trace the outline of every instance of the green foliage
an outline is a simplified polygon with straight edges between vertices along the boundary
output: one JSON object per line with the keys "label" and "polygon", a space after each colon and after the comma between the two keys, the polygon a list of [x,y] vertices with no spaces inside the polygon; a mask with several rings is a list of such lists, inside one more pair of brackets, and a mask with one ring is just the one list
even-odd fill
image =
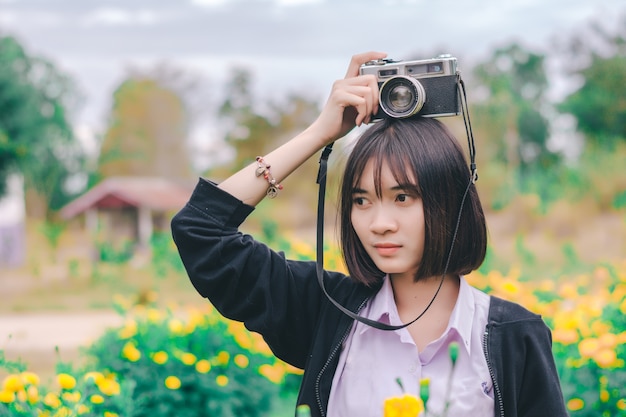
{"label": "green foliage", "polygon": [[70,198],[63,187],[67,178],[82,168],[83,154],[74,137],[67,115],[67,108],[71,105],[70,101],[75,95],[72,84],[69,78],[57,71],[53,64],[41,58],[29,55],[13,37],[0,37],[0,196],[4,191],[7,173],[18,171],[24,176],[27,187],[36,191],[43,196],[48,210],[59,209]]}
{"label": "green foliage", "polygon": [[626,190],[614,196],[613,204],[613,208],[619,209],[626,208]]}
{"label": "green foliage", "polygon": [[247,334],[233,335],[226,321],[218,317],[216,313],[202,314],[192,312],[189,318],[182,320],[170,314],[163,315],[155,310],[142,317],[130,319],[125,328],[110,330],[85,352],[94,359],[94,367],[116,374],[122,381],[132,381],[134,386],[132,400],[136,407],[134,417],[149,416],[199,416],[203,415],[220,416],[262,416],[273,406],[273,399],[279,395],[279,386],[271,382],[259,373],[264,367],[274,365],[275,358],[245,349],[237,342],[237,337],[246,341]]}
{"label": "green foliage", "polygon": [[23,363],[5,360],[4,352],[0,351],[0,368],[9,372],[0,389],[0,417],[22,417],[61,416],[108,417],[131,416],[135,415],[136,407],[132,400],[134,385],[132,381],[128,381],[120,383],[114,375],[105,375],[97,371],[88,371],[84,369],[78,369],[70,364],[58,363],[57,376],[54,386],[41,386],[39,376],[29,371]]}
{"label": "green foliage", "polygon": [[612,29],[605,22],[593,21],[578,31],[569,42],[570,56],[563,58],[575,64],[569,67],[572,75],[583,81],[579,88],[563,100],[559,107],[560,111],[573,114],[578,121],[578,129],[586,135],[588,140],[605,149],[611,149],[615,142],[626,140],[626,103],[623,98],[626,94],[626,19],[620,19],[616,28]]}
{"label": "green foliage", "polygon": [[156,274],[159,278],[163,278],[167,277],[169,272],[173,271],[181,274],[186,272],[180,256],[174,243],[170,232],[155,232],[152,236],[150,245],[151,247],[151,255],[153,268]]}
{"label": "green foliage", "polygon": [[54,252],[58,249],[60,239],[67,226],[65,223],[48,221],[44,221],[40,228],[41,232]]}
{"label": "green foliage", "polygon": [[626,56],[617,56],[605,58],[595,56],[589,67],[579,71],[584,80],[583,85],[565,100],[560,107],[561,111],[570,113],[576,117],[579,129],[589,135],[603,134],[607,137],[626,138],[626,104],[623,99],[626,94]]}
{"label": "green foliage", "polygon": [[488,97],[482,102],[475,105],[474,113],[484,113],[483,124],[491,137],[491,145],[497,148],[490,152],[525,171],[546,167],[554,163],[559,158],[547,149],[548,122],[541,110],[549,105],[544,93],[548,84],[545,69],[545,56],[525,49],[520,44],[513,44],[497,49],[489,59],[475,67],[474,74],[480,87],[488,92]]}
{"label": "green foliage", "polygon": [[133,255],[135,246],[132,242],[127,240],[115,246],[113,243],[105,241],[96,243],[96,246],[100,261],[107,263],[122,264],[130,260]]}

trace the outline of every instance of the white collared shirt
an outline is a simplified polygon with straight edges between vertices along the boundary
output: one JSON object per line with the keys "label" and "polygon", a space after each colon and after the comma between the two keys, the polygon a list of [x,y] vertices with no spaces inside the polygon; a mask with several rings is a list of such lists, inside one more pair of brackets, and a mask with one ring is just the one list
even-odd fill
{"label": "white collared shirt", "polygon": [[[449,344],[453,341],[459,342],[459,353],[452,380],[449,400],[450,404],[448,416],[493,417],[494,407],[492,382],[482,347],[482,340],[488,318],[489,296],[472,287],[461,277],[458,297],[446,329],[440,337],[430,343],[420,353],[406,328],[393,331],[383,331],[355,321],[350,334],[344,344],[334,377],[329,400],[328,417],[382,417],[385,398],[404,394],[395,380],[400,378],[405,392],[419,395],[419,381],[423,378],[430,378],[430,398],[428,404],[428,409],[438,414],[442,411],[451,367],[448,351]],[[362,311],[361,316],[393,325],[401,324],[394,298],[390,280],[386,277],[380,290]]]}

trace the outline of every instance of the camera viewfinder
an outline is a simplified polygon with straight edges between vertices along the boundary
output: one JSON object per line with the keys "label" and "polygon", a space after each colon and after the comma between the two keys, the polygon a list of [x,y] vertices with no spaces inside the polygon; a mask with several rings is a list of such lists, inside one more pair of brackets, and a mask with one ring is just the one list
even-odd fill
{"label": "camera viewfinder", "polygon": [[395,68],[393,69],[380,70],[379,72],[379,76],[382,77],[387,77],[395,75],[397,75],[397,68]]}

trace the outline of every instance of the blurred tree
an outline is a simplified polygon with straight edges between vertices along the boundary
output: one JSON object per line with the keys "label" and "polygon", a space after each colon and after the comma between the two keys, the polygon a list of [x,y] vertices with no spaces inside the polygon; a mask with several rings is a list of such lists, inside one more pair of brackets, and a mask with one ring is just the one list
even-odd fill
{"label": "blurred tree", "polygon": [[[224,177],[253,162],[256,156],[265,154],[297,134],[310,125],[321,111],[316,101],[297,94],[290,94],[282,101],[276,100],[258,104],[253,94],[251,74],[243,69],[235,69],[226,86],[226,97],[219,109],[219,117],[224,127],[224,141],[235,150],[235,160],[228,163],[228,167],[224,166],[212,167],[210,175],[216,177]],[[314,216],[314,210],[309,209],[314,206],[317,194],[315,183],[318,166],[318,161],[313,158],[297,169],[297,173],[283,182],[285,189],[281,194],[289,201],[292,207],[291,213],[296,214],[298,222],[305,223],[312,219],[302,215],[301,207],[306,207]],[[263,108],[263,112],[257,110],[257,107]]]}
{"label": "blurred tree", "polygon": [[475,80],[484,93],[484,99],[476,104],[473,113],[477,115],[481,126],[493,140],[490,144],[492,155],[519,169],[522,174],[535,168],[544,169],[558,160],[558,156],[548,149],[547,144],[549,129],[548,122],[543,112],[547,109],[548,103],[544,93],[548,85],[544,65],[545,56],[529,51],[516,43],[497,49],[487,61],[475,67],[474,72]]}
{"label": "blurred tree", "polygon": [[615,32],[611,32],[603,22],[590,22],[587,27],[579,31],[569,40],[567,61],[575,64],[569,68],[573,75],[581,81],[580,87],[562,101],[559,107],[561,111],[572,114],[577,120],[579,130],[586,135],[587,139],[598,146],[610,148],[615,140],[626,141],[626,71],[626,14],[619,22]]}
{"label": "blurred tree", "polygon": [[219,110],[219,116],[225,127],[225,142],[235,149],[235,163],[231,165],[231,173],[252,162],[256,156],[265,154],[310,125],[319,112],[319,108],[316,102],[296,94],[289,94],[284,102],[271,101],[260,105],[266,110],[264,114],[256,110],[255,99],[252,90],[250,73],[241,69],[235,69],[227,85],[225,99]]}
{"label": "blurred tree", "polygon": [[14,171],[20,172],[24,177],[27,194],[36,197],[33,201],[41,201],[41,207],[33,211],[44,213],[48,218],[71,197],[65,187],[66,182],[71,175],[81,170],[84,155],[79,143],[75,139],[66,111],[77,97],[71,80],[56,69],[53,64],[42,58],[29,55],[15,38],[8,36],[0,37],[0,195],[3,194],[7,175]]}
{"label": "blurred tree", "polygon": [[270,150],[276,143],[275,131],[276,127],[269,117],[257,113],[254,107],[254,98],[252,90],[250,73],[243,69],[235,68],[226,86],[226,97],[219,109],[218,116],[225,125],[225,142],[235,150],[235,161],[232,167],[232,172],[237,171],[254,160],[255,156],[264,154],[266,150]]}
{"label": "blurred tree", "polygon": [[145,74],[135,74],[123,82],[114,93],[110,125],[104,136],[98,166],[98,172],[101,177],[122,176],[157,176],[183,180],[191,178],[192,168],[186,145],[189,123],[189,114],[180,94],[160,80]]}

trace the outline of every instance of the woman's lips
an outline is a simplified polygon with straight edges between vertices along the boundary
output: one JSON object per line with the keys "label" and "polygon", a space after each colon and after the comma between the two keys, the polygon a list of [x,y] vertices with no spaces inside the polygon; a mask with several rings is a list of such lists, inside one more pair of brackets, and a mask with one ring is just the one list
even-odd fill
{"label": "woman's lips", "polygon": [[374,247],[378,253],[382,256],[390,256],[395,254],[401,247],[401,245],[390,243],[377,243],[379,244],[374,244]]}

